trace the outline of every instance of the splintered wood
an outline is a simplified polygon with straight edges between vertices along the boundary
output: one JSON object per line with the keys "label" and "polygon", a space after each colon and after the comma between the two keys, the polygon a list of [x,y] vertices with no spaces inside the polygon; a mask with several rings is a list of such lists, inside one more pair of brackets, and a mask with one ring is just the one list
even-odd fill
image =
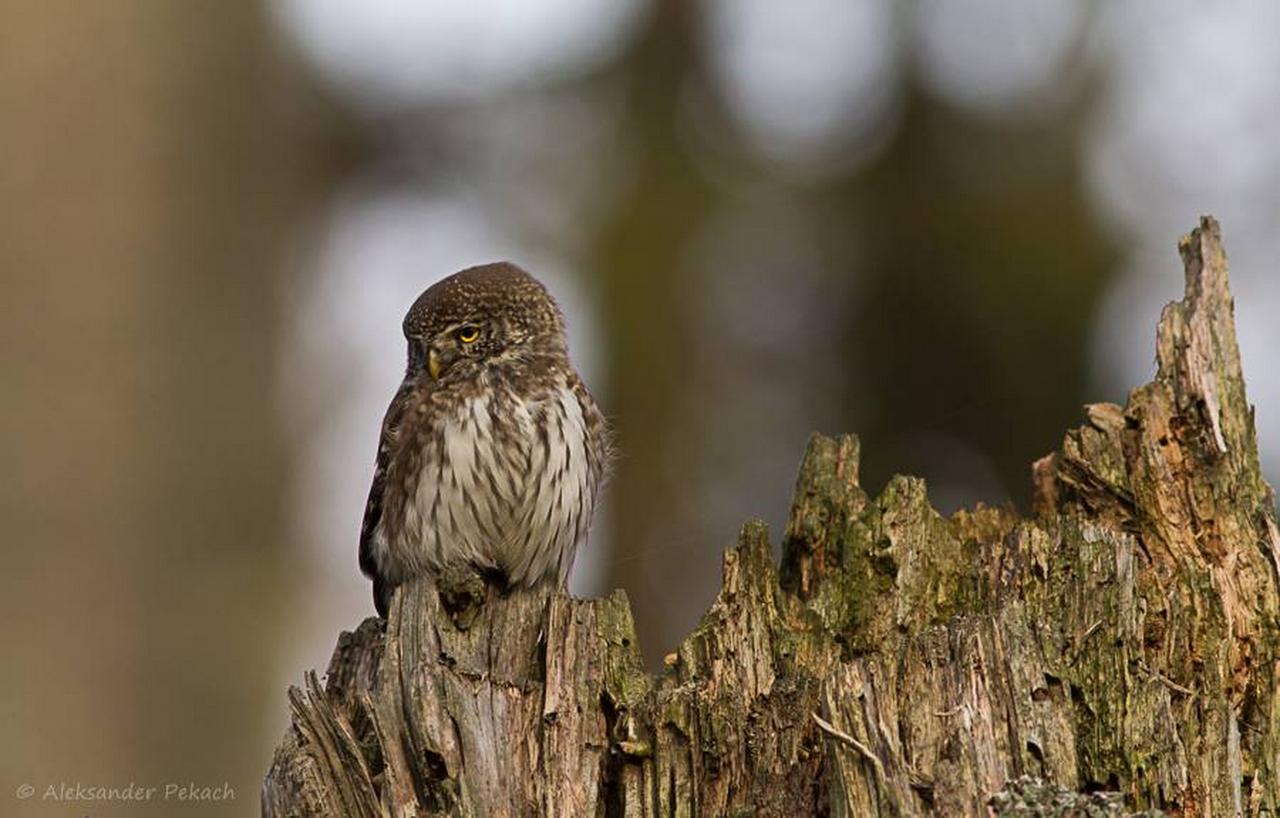
{"label": "splintered wood", "polygon": [[1246,399],[1218,225],[1208,218],[1180,244],[1186,271],[1186,297],[1165,309],[1157,333],[1157,376],[1120,405],[1087,406],[1085,422],[1034,467],[1035,517],[982,507],[944,518],[930,506],[922,480],[895,477],[875,499],[859,486],[857,439],[813,437],[803,460],[778,567],[763,524],[749,523],[725,556],[722,589],[697,629],[667,656],[660,676],[644,673],[625,596],[588,601],[523,592],[491,597],[464,618],[444,608],[430,580],[398,592],[387,625],[372,619],[340,639],[323,688],[313,675],[289,695],[294,718],[263,788],[263,811],[269,816],[591,816],[1121,814],[1157,808],[1182,817],[1280,814],[1280,721],[1276,522],[1273,494],[1260,475],[1251,407]]}

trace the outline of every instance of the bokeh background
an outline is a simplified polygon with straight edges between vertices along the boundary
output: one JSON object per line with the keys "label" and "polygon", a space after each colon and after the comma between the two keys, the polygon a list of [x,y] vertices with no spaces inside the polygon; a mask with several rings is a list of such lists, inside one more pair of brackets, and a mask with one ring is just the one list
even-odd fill
{"label": "bokeh background", "polygon": [[[4,563],[0,576],[0,815],[256,815],[258,784],[287,721],[285,687],[326,662],[337,632],[372,612],[354,553],[381,414],[403,370],[400,317],[421,288],[465,265],[508,257],[544,278],[567,309],[576,359],[616,426],[622,454],[604,511],[571,582],[580,595],[626,588],[649,657],[669,651],[715,596],[720,552],[750,516],[782,526],[796,465],[811,430],[862,434],[867,486],[876,491],[894,471],[923,475],[944,512],[979,501],[1026,507],[1029,462],[1054,448],[1087,401],[1119,400],[1151,375],[1155,319],[1183,285],[1174,242],[1206,211],[1224,222],[1250,391],[1271,476],[1280,462],[1280,95],[1280,5],[1269,3],[875,0],[510,0],[464,3],[387,0],[230,0],[219,2],[0,2],[0,516]],[[122,785],[231,784],[236,799],[219,804],[58,803],[43,798],[49,784]]]}

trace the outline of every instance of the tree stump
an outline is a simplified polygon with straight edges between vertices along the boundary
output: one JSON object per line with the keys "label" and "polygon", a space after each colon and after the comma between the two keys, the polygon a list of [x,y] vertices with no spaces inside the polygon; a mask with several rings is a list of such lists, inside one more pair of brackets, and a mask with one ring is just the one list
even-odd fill
{"label": "tree stump", "polygon": [[1057,451],[1034,464],[1034,517],[984,506],[945,518],[930,506],[922,480],[895,476],[875,499],[859,486],[857,438],[813,436],[801,467],[778,567],[764,525],[749,522],[724,557],[723,585],[715,603],[654,678],[644,672],[625,595],[582,601],[563,594],[493,593],[463,618],[445,608],[430,579],[399,590],[386,623],[372,618],[340,638],[323,686],[313,672],[289,694],[294,719],[263,787],[263,814],[270,816],[658,816],[1119,815],[1128,810],[1163,810],[1181,816],[1280,815],[1280,729],[1277,530],[1273,493],[1260,475],[1251,407],[1246,398],[1218,224],[1207,218],[1179,244],[1186,270],[1185,298],[1166,307],[1158,326],[1156,379],[1132,392],[1125,407],[1095,403]]}

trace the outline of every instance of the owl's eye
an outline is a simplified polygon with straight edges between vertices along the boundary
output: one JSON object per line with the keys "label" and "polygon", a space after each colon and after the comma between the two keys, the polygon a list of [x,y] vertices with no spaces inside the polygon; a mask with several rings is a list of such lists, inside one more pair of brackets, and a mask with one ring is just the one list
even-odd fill
{"label": "owl's eye", "polygon": [[473,343],[478,340],[480,333],[479,327],[472,325],[467,325],[458,329],[457,333],[457,337],[460,342],[464,344],[468,344]]}

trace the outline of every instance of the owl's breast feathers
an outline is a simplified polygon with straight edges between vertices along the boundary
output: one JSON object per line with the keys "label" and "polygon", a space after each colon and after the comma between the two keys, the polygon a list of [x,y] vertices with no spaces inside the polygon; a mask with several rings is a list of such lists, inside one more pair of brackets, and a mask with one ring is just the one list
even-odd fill
{"label": "owl's breast feathers", "polygon": [[435,389],[430,383],[402,386],[387,412],[361,534],[360,565],[373,580],[377,608],[384,617],[393,587],[411,576],[461,563],[502,573],[511,585],[533,586],[548,581],[564,585],[578,545],[586,537],[611,451],[606,423],[589,392],[571,369],[555,367],[537,377],[489,377],[480,382]]}

